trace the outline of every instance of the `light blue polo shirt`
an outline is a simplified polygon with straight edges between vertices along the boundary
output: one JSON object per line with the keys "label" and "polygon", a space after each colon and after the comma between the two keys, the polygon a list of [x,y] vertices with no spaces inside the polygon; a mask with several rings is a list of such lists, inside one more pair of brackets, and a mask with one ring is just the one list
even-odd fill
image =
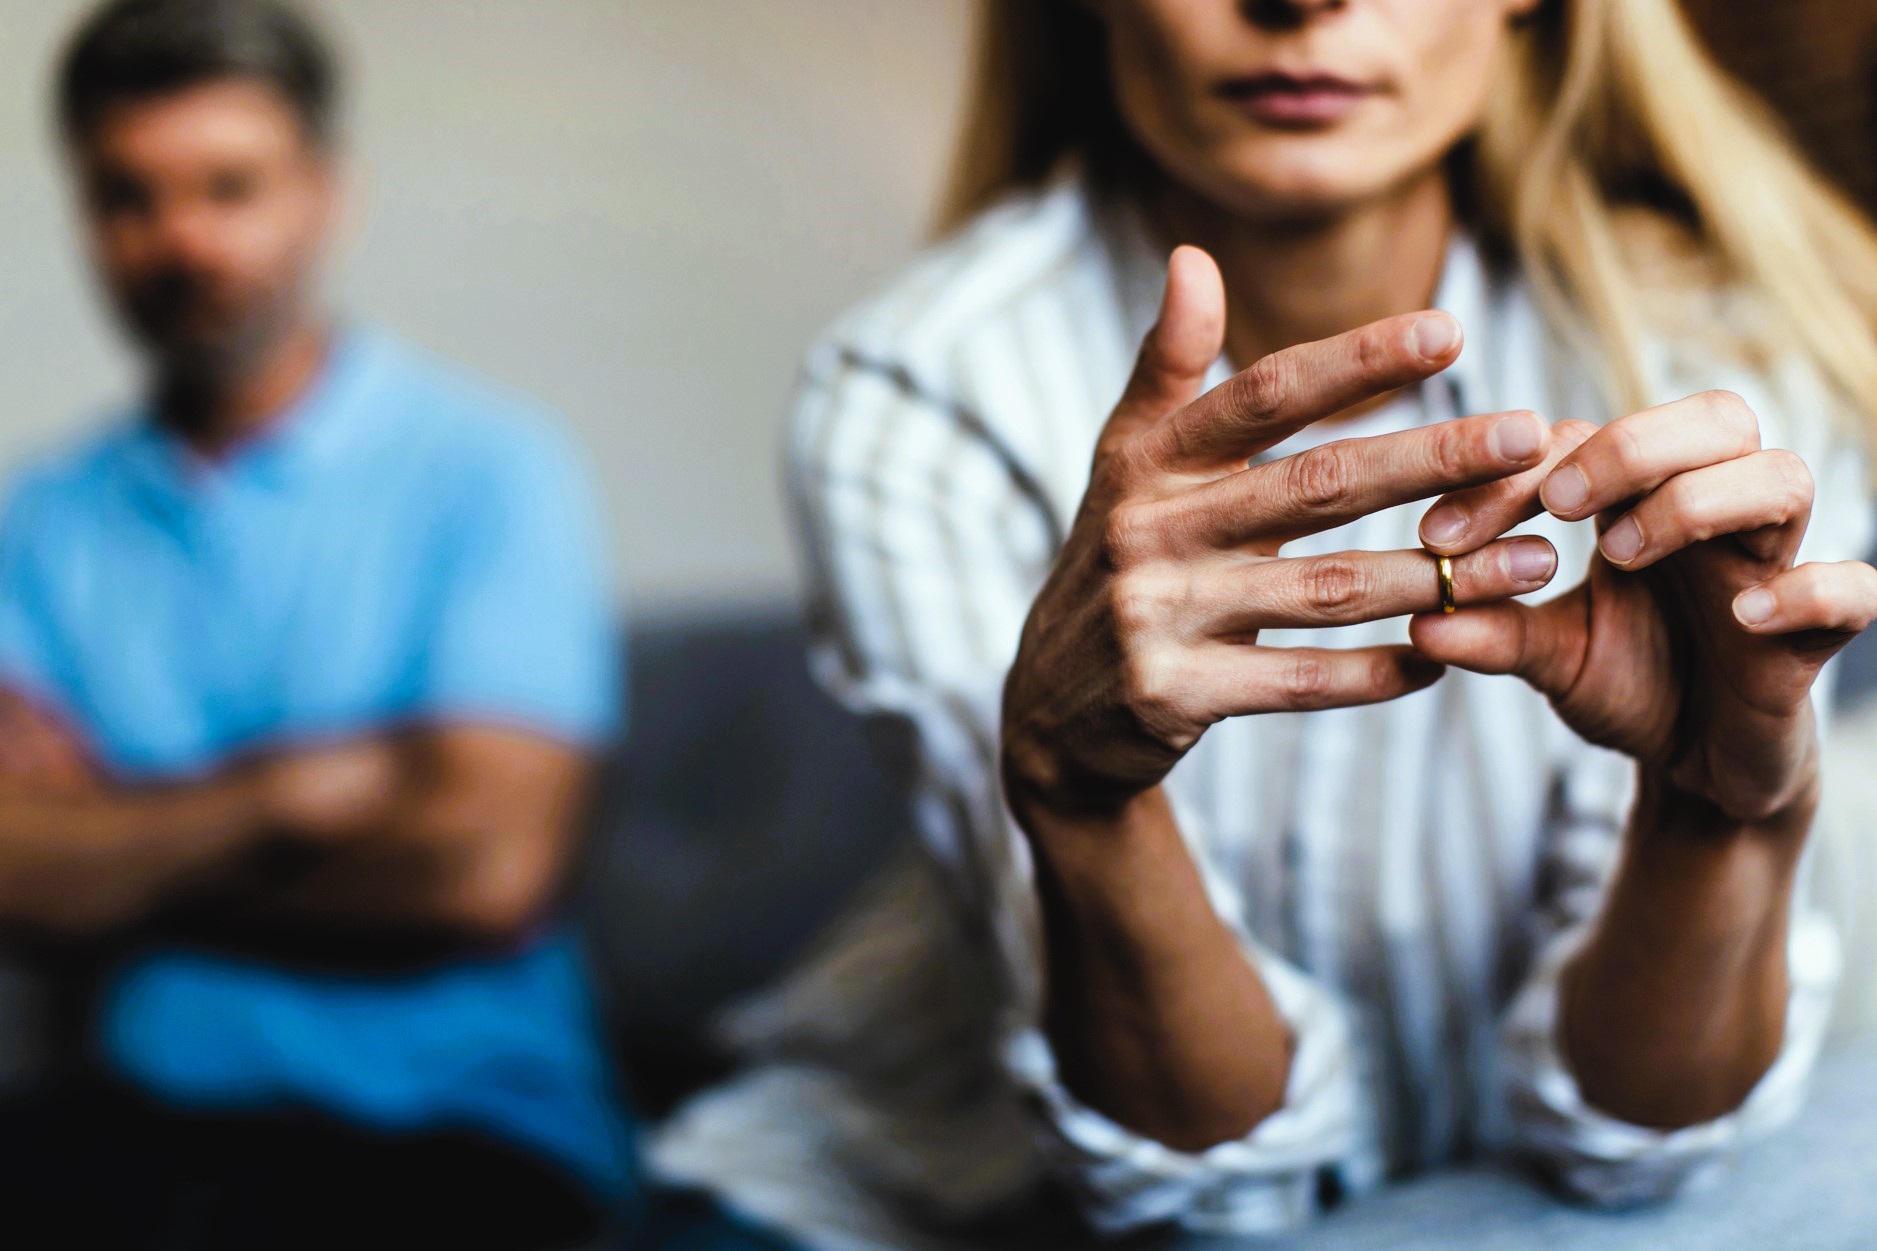
{"label": "light blue polo shirt", "polygon": [[[577,452],[551,420],[378,333],[354,330],[338,338],[321,377],[292,413],[227,460],[209,465],[140,415],[17,479],[0,522],[0,680],[61,708],[116,777],[133,783],[185,780],[269,745],[428,721],[493,721],[596,747],[620,730],[619,633],[594,495]],[[315,1109],[380,1130],[463,1128],[490,1133],[547,1158],[606,1191],[626,1184],[630,1158],[580,955],[570,935],[555,929],[509,954],[439,971],[376,978],[310,974],[178,949],[136,952],[104,987],[98,1043],[106,1064],[159,1100],[188,1109]]]}

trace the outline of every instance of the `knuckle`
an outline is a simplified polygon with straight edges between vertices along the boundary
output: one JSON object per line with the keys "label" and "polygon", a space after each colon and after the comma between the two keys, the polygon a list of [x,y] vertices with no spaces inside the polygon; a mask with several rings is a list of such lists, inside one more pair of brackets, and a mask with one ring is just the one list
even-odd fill
{"label": "knuckle", "polygon": [[1449,423],[1434,427],[1427,451],[1430,468],[1444,481],[1465,477],[1477,458],[1475,448],[1483,442],[1488,426],[1468,423]]}
{"label": "knuckle", "polygon": [[1123,503],[1110,510],[1101,525],[1100,550],[1104,564],[1112,570],[1125,570],[1135,566],[1156,548],[1156,525],[1147,508],[1138,504]]}
{"label": "knuckle", "polygon": [[1554,436],[1563,447],[1572,448],[1585,442],[1599,431],[1600,427],[1590,422],[1576,418],[1561,420],[1552,428]]}
{"label": "knuckle", "polygon": [[1325,558],[1310,562],[1303,572],[1301,590],[1305,607],[1317,615],[1334,619],[1344,618],[1368,599],[1371,590],[1369,577],[1360,565],[1346,558]]}
{"label": "knuckle", "polygon": [[1356,368],[1363,376],[1374,376],[1388,372],[1393,368],[1399,349],[1397,345],[1402,337],[1398,329],[1390,331],[1370,327],[1353,336],[1352,353]]}
{"label": "knuckle", "polygon": [[1347,460],[1333,444],[1303,452],[1290,458],[1287,463],[1288,492],[1292,499],[1307,508],[1319,510],[1331,509],[1345,499],[1351,487],[1351,475]]}
{"label": "knuckle", "polygon": [[1648,529],[1661,529],[1666,525],[1683,532],[1691,532],[1698,538],[1704,539],[1711,536],[1703,532],[1714,511],[1706,493],[1686,476],[1677,476],[1658,488],[1653,499],[1637,510],[1639,514],[1647,514],[1646,521]]}
{"label": "knuckle", "polygon": [[1305,710],[1321,708],[1328,702],[1334,690],[1334,675],[1330,664],[1323,656],[1312,654],[1297,654],[1287,658],[1279,676],[1279,684],[1287,703],[1294,708]]}
{"label": "knuckle", "polygon": [[1275,353],[1261,358],[1241,374],[1237,390],[1242,406],[1252,417],[1263,420],[1275,418],[1283,409],[1292,388],[1293,364],[1284,353]]}
{"label": "knuckle", "polygon": [[1704,392],[1698,397],[1710,419],[1718,423],[1728,432],[1755,446],[1758,444],[1758,418],[1746,400],[1737,393],[1729,390],[1718,389]]}
{"label": "knuckle", "polygon": [[1155,631],[1165,615],[1166,599],[1155,579],[1136,573],[1128,573],[1115,577],[1109,588],[1109,611],[1121,640],[1127,641],[1149,635]]}
{"label": "knuckle", "polygon": [[1403,674],[1400,662],[1395,656],[1385,653],[1374,655],[1370,663],[1370,668],[1368,676],[1369,687],[1372,692],[1389,692],[1403,688]]}
{"label": "knuckle", "polygon": [[1812,472],[1802,457],[1787,449],[1774,449],[1764,454],[1776,477],[1785,502],[1794,512],[1809,506],[1815,497],[1816,485]]}
{"label": "knuckle", "polygon": [[1153,480],[1158,470],[1152,456],[1152,449],[1148,439],[1136,435],[1118,440],[1098,450],[1096,479],[1110,499],[1125,499]]}
{"label": "knuckle", "polygon": [[1626,476],[1639,472],[1647,466],[1647,450],[1639,433],[1637,425],[1629,418],[1620,418],[1605,428],[1605,435],[1611,456],[1618,470]]}
{"label": "knuckle", "polygon": [[1157,649],[1142,649],[1129,654],[1122,666],[1121,681],[1123,704],[1139,727],[1155,737],[1163,738],[1174,734],[1182,718],[1179,694],[1181,688],[1168,658]]}
{"label": "knuckle", "polygon": [[1122,698],[1128,707],[1138,710],[1159,698],[1162,687],[1160,668],[1151,649],[1137,649],[1126,653],[1121,666],[1120,681]]}
{"label": "knuckle", "polygon": [[1816,565],[1805,568],[1796,582],[1793,598],[1802,607],[1817,615],[1822,615],[1830,609],[1834,601],[1834,589],[1829,566]]}

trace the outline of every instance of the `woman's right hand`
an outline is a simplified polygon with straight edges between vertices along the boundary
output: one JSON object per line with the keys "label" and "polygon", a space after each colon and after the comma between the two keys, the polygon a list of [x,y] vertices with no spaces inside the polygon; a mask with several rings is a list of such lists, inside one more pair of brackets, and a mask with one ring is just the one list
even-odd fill
{"label": "woman's right hand", "polygon": [[[1404,315],[1272,355],[1202,396],[1203,379],[1224,345],[1225,297],[1218,269],[1202,250],[1181,247],[1172,256],[1160,319],[1143,344],[1133,377],[1098,441],[1090,486],[1056,565],[1032,608],[1003,698],[1003,766],[1006,791],[1018,819],[1110,815],[1155,786],[1211,725],[1231,716],[1377,703],[1432,684],[1443,670],[1407,646],[1275,649],[1258,645],[1260,630],[1342,625],[1439,609],[1435,559],[1421,550],[1284,558],[1283,544],[1384,509],[1474,484],[1547,472],[1553,444],[1548,426],[1532,412],[1469,417],[1381,437],[1339,441],[1260,465],[1246,462],[1305,426],[1438,373],[1460,353],[1460,327],[1444,312]],[[1556,552],[1540,537],[1503,539],[1453,560],[1458,602],[1486,603],[1542,588],[1556,571]]]}

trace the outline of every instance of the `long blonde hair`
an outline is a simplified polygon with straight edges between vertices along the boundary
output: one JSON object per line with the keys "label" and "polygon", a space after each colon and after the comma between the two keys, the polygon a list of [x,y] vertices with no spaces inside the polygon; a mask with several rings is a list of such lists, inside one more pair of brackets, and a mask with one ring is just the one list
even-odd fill
{"label": "long blonde hair", "polygon": [[[1691,331],[1662,296],[1700,291],[1741,294],[1752,315],[1728,327],[1730,345],[1756,363],[1797,355],[1877,434],[1877,235],[1853,206],[1797,157],[1764,108],[1722,74],[1702,49],[1674,0],[1548,0],[1511,33],[1509,53],[1475,137],[1452,161],[1460,210],[1485,252],[1514,263],[1533,285],[1553,324],[1584,347],[1610,402],[1634,409],[1648,402],[1641,345]],[[1103,32],[1079,0],[984,0],[978,63],[941,224],[954,226],[1011,191],[1042,184],[1070,156],[1081,161],[1097,185],[1121,191],[1142,175],[1145,158],[1126,133],[1111,100]]]}

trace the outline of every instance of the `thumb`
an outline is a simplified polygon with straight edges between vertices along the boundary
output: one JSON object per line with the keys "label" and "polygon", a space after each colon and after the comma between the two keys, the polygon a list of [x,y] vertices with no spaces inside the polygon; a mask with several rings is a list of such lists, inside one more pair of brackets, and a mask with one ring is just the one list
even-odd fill
{"label": "thumb", "polygon": [[1586,624],[1588,591],[1582,585],[1565,594],[1535,606],[1509,601],[1471,607],[1452,614],[1421,614],[1410,620],[1410,636],[1415,648],[1431,660],[1475,673],[1515,675],[1549,698],[1559,698],[1568,692],[1580,676],[1589,641]]}
{"label": "thumb", "polygon": [[1180,246],[1170,256],[1164,295],[1158,319],[1143,341],[1133,371],[1122,398],[1108,424],[1107,435],[1131,435],[1150,426],[1199,397],[1206,375],[1223,350],[1226,316],[1225,290],[1219,269],[1208,253],[1194,246]]}

